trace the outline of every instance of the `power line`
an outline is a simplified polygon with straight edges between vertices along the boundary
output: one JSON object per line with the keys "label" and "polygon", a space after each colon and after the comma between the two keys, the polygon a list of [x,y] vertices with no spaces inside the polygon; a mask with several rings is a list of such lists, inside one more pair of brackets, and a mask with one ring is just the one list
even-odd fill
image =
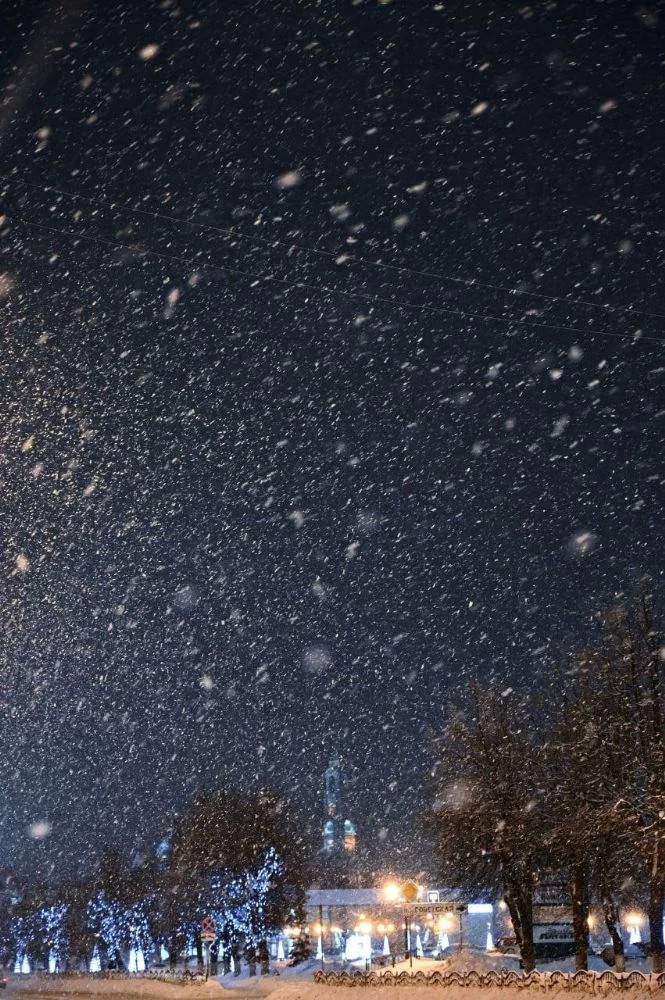
{"label": "power line", "polygon": [[[335,256],[330,252],[296,242],[264,237],[257,234],[245,233],[233,227],[221,227],[189,218],[178,218],[168,214],[97,199],[49,185],[35,184],[4,174],[2,179],[25,187],[52,193],[73,199],[79,199],[94,205],[100,205],[118,211],[156,219],[172,224],[177,223],[201,230],[214,232],[270,247],[280,246],[318,255],[331,261]],[[581,306],[594,309],[665,320],[665,314],[637,309],[631,306],[618,306],[607,303],[600,303],[570,296],[559,296],[480,281],[474,278],[462,278],[442,273],[353,257],[353,261],[364,267],[373,267],[399,273],[406,273],[462,285],[469,288],[479,288],[536,298],[542,301]]]}
{"label": "power line", "polygon": [[[355,299],[406,309],[416,310],[477,320],[520,325],[528,329],[540,329],[570,333],[584,338],[589,334],[619,339],[625,342],[628,335],[609,331],[587,330],[568,326],[526,321],[512,317],[504,317],[406,301],[395,298],[389,298],[359,291],[347,291],[324,285],[315,285],[304,282],[296,282],[274,275],[265,275],[225,265],[206,263],[192,257],[171,254],[149,248],[140,247],[104,237],[87,235],[46,225],[6,212],[5,217],[25,226],[76,240],[83,240],[107,247],[125,250],[138,256],[150,257],[188,265],[200,270],[236,275],[251,279],[255,282],[276,282],[288,288],[304,290],[317,293],[326,293],[346,298]],[[640,334],[639,340],[647,340],[665,347],[665,340]]]}

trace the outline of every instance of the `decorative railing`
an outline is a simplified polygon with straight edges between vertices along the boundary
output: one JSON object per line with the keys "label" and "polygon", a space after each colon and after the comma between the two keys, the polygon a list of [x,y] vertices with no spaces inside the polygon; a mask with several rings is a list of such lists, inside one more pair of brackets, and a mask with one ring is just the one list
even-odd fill
{"label": "decorative railing", "polygon": [[359,987],[416,985],[448,987],[454,986],[475,988],[492,987],[529,988],[538,987],[545,990],[555,987],[560,990],[593,993],[601,991],[605,993],[641,989],[645,991],[665,990],[665,974],[644,974],[638,971],[619,974],[608,970],[601,973],[587,972],[566,973],[558,971],[545,973],[533,972],[528,974],[502,969],[483,973],[474,971],[464,972],[449,971],[417,972],[376,972],[318,971],[314,977],[315,982],[333,986]]}

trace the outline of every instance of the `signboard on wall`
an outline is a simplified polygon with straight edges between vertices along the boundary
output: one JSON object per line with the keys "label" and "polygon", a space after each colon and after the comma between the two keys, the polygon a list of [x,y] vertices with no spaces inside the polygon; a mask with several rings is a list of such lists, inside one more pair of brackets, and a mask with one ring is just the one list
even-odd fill
{"label": "signboard on wall", "polygon": [[433,914],[432,915],[456,912],[463,913],[467,911],[466,904],[451,902],[439,902],[435,903],[427,902],[412,903],[410,909],[412,912]]}

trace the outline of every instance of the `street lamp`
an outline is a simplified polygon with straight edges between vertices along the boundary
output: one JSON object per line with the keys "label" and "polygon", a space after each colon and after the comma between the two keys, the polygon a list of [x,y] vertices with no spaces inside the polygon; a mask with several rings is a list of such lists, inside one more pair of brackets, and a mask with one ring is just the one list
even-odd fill
{"label": "street lamp", "polygon": [[387,902],[399,902],[402,898],[402,887],[395,882],[389,882],[383,886],[383,895]]}
{"label": "street lamp", "polygon": [[411,938],[410,915],[408,906],[416,901],[420,889],[414,881],[408,881],[402,884],[394,882],[387,883],[383,888],[384,898],[389,902],[402,902],[404,921],[404,942],[405,958],[409,960],[410,968],[413,968],[413,958],[411,944]]}

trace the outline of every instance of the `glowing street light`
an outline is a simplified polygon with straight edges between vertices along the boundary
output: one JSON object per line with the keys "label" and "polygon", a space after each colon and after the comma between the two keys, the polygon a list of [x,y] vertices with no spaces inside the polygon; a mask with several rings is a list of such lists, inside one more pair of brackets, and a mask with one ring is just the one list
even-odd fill
{"label": "glowing street light", "polygon": [[396,882],[389,882],[383,886],[383,894],[386,901],[394,903],[401,902],[403,906],[404,918],[404,936],[405,956],[409,961],[410,967],[413,968],[413,958],[411,946],[411,931],[408,904],[415,902],[420,891],[420,887],[414,882],[410,880],[401,884]]}
{"label": "glowing street light", "polygon": [[402,898],[402,888],[397,882],[389,882],[383,886],[383,895],[387,902],[399,902]]}

